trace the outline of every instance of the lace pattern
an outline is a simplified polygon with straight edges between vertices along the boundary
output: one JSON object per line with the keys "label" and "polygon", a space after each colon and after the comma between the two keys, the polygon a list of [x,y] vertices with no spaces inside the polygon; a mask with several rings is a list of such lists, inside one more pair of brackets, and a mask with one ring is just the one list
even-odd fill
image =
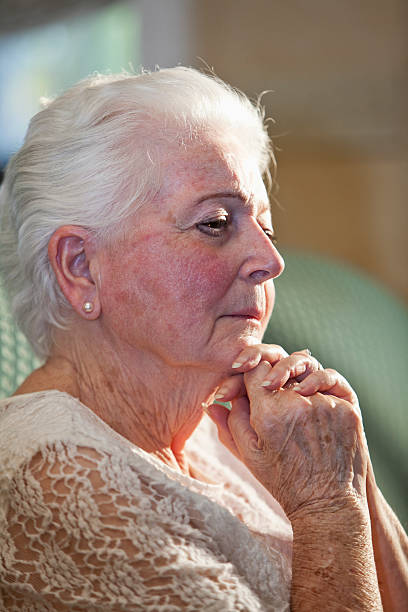
{"label": "lace pattern", "polygon": [[65,393],[45,392],[11,398],[0,403],[0,610],[46,611],[51,610],[125,611],[228,610],[289,610],[290,552],[283,522],[254,491],[240,486],[240,478],[214,458],[208,464],[211,473],[226,484],[208,485],[178,473],[118,435],[79,402]]}

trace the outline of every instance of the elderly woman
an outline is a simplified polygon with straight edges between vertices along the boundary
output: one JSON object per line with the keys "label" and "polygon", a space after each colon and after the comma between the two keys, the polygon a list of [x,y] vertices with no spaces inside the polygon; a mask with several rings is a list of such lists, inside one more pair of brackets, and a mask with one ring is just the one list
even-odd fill
{"label": "elderly woman", "polygon": [[375,485],[356,395],[338,372],[323,369],[306,349],[288,356],[281,347],[260,344],[274,304],[274,280],[283,270],[283,261],[275,247],[269,203],[262,177],[267,174],[272,152],[260,112],[245,97],[214,78],[181,67],[138,76],[98,76],[81,82],[46,106],[32,119],[24,145],[8,165],[1,195],[1,267],[16,319],[45,365],[33,372],[12,397],[0,402],[0,604],[1,610],[149,610],[310,610],[403,610],[406,539],[400,526]]}

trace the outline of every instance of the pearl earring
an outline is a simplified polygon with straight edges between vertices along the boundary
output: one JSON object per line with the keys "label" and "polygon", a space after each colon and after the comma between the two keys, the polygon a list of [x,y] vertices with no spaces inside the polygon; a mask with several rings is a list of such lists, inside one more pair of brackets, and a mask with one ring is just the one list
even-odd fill
{"label": "pearl earring", "polygon": [[83,304],[83,309],[86,313],[90,313],[93,311],[94,307],[93,303],[88,301]]}

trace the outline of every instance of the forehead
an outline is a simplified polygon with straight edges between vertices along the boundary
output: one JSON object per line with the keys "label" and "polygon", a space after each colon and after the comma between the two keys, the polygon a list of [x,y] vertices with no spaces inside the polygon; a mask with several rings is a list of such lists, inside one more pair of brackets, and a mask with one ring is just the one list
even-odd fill
{"label": "forehead", "polygon": [[163,202],[171,202],[178,207],[187,202],[198,204],[209,196],[214,194],[226,194],[230,197],[235,194],[242,202],[255,205],[257,209],[269,209],[268,198],[256,158],[247,153],[244,146],[240,143],[225,139],[206,139],[199,142],[195,142],[183,147],[179,146],[171,147],[165,156],[162,171],[162,183],[157,198]]}

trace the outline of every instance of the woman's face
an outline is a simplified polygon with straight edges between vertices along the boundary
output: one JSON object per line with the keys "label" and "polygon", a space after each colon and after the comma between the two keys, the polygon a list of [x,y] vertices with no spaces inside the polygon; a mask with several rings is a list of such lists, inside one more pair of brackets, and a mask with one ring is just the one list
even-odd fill
{"label": "woman's face", "polygon": [[161,190],[153,201],[138,210],[126,221],[125,236],[108,249],[100,251],[101,283],[100,292],[102,309],[101,324],[114,341],[154,354],[169,364],[201,366],[213,370],[228,370],[242,347],[260,342],[273,308],[274,298],[273,278],[282,272],[284,263],[271,240],[273,233],[267,193],[255,163],[237,143],[209,140],[204,144],[191,144],[186,149],[174,146],[165,159]]}

